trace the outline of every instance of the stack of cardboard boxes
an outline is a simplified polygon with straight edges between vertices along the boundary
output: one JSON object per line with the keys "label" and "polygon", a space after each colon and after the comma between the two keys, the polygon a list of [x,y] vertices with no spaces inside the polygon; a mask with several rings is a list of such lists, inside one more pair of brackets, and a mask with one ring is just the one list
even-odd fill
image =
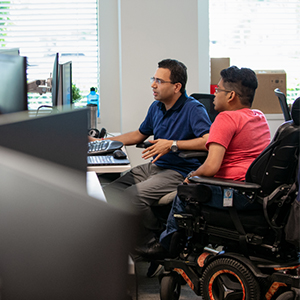
{"label": "stack of cardboard boxes", "polygon": [[274,92],[275,89],[278,88],[286,95],[286,75],[285,71],[281,70],[255,70],[258,81],[258,87],[256,91],[255,96],[253,103],[252,108],[261,110],[264,114],[282,114],[282,110],[278,99]]}
{"label": "stack of cardboard boxes", "polygon": [[211,72],[211,78],[210,93],[213,94],[214,94],[215,90],[220,79],[220,71],[230,66],[230,58],[211,58],[210,62]]}

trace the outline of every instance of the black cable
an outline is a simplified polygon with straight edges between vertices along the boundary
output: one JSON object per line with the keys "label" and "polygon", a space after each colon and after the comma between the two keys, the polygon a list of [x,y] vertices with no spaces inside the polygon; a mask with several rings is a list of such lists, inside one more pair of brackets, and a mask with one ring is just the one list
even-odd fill
{"label": "black cable", "polygon": [[52,113],[53,111],[58,112],[58,109],[54,106],[44,105],[40,105],[42,106],[39,106],[36,112],[36,116],[38,116],[38,113],[41,108],[51,108],[52,109]]}

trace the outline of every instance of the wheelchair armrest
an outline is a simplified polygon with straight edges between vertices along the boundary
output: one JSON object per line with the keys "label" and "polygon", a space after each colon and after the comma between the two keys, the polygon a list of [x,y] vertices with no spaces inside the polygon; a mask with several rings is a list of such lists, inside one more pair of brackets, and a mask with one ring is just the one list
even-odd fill
{"label": "wheelchair armrest", "polygon": [[188,150],[184,150],[179,153],[179,155],[180,157],[185,158],[206,158],[208,154],[208,151],[203,151],[205,150],[201,151],[200,150],[198,151]]}
{"label": "wheelchair armrest", "polygon": [[[179,157],[186,158],[196,158],[198,159],[200,163],[204,163],[204,162],[207,157],[208,151],[202,151],[182,150],[178,155]],[[152,142],[147,141],[137,144],[136,145],[137,148],[147,148],[152,145],[154,144],[150,143]]]}
{"label": "wheelchair armrest", "polygon": [[188,180],[195,183],[201,183],[206,184],[219,186],[227,188],[233,188],[239,190],[243,190],[250,191],[250,190],[254,191],[260,189],[261,187],[259,184],[242,181],[229,180],[212,177],[196,176],[188,178],[190,179]]}
{"label": "wheelchair armrest", "polygon": [[147,148],[152,145],[154,144],[150,143],[152,142],[147,141],[137,144],[136,145],[137,148]]}

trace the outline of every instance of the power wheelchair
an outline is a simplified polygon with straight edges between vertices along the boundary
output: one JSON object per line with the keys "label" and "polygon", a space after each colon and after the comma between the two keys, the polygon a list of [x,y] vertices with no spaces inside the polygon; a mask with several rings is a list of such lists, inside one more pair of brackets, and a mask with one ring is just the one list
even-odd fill
{"label": "power wheelchair", "polygon": [[[165,271],[160,277],[160,294],[161,300],[171,299],[175,300],[179,299],[182,283],[187,283],[197,295],[201,295],[203,300],[229,300],[233,299],[246,300],[285,300],[300,299],[300,274],[299,243],[291,243],[286,240],[285,229],[292,203],[296,199],[299,187],[297,180],[297,175],[299,163],[300,123],[300,97],[294,102],[291,112],[292,120],[284,123],[279,127],[271,143],[252,164],[249,168],[244,182],[238,182],[214,178],[192,177],[186,194],[182,193],[178,187],[178,196],[188,202],[186,213],[174,215],[178,223],[180,230],[177,234],[184,233],[181,239],[182,247],[180,253],[176,258],[168,258],[158,262],[164,265]],[[200,185],[216,185],[237,190],[251,201],[258,201],[262,207],[253,211],[236,211],[234,207],[222,211],[202,204],[208,196],[196,193]]]}

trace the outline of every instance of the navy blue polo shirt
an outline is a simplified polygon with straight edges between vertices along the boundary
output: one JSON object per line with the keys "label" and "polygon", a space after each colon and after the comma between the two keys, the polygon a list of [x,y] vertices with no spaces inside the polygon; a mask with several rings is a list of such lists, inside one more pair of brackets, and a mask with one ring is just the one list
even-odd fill
{"label": "navy blue polo shirt", "polygon": [[[211,122],[206,110],[204,106],[198,101],[184,93],[179,98],[172,108],[167,111],[164,104],[158,101],[154,101],[149,108],[146,118],[140,126],[139,131],[143,134],[148,136],[153,135],[155,139],[180,140],[187,140],[197,138],[209,133]],[[175,153],[170,151],[159,159],[155,164],[160,167],[174,170],[185,176],[191,171],[197,169],[200,165],[198,159],[194,158],[182,158],[177,155],[181,152],[179,151]]]}

